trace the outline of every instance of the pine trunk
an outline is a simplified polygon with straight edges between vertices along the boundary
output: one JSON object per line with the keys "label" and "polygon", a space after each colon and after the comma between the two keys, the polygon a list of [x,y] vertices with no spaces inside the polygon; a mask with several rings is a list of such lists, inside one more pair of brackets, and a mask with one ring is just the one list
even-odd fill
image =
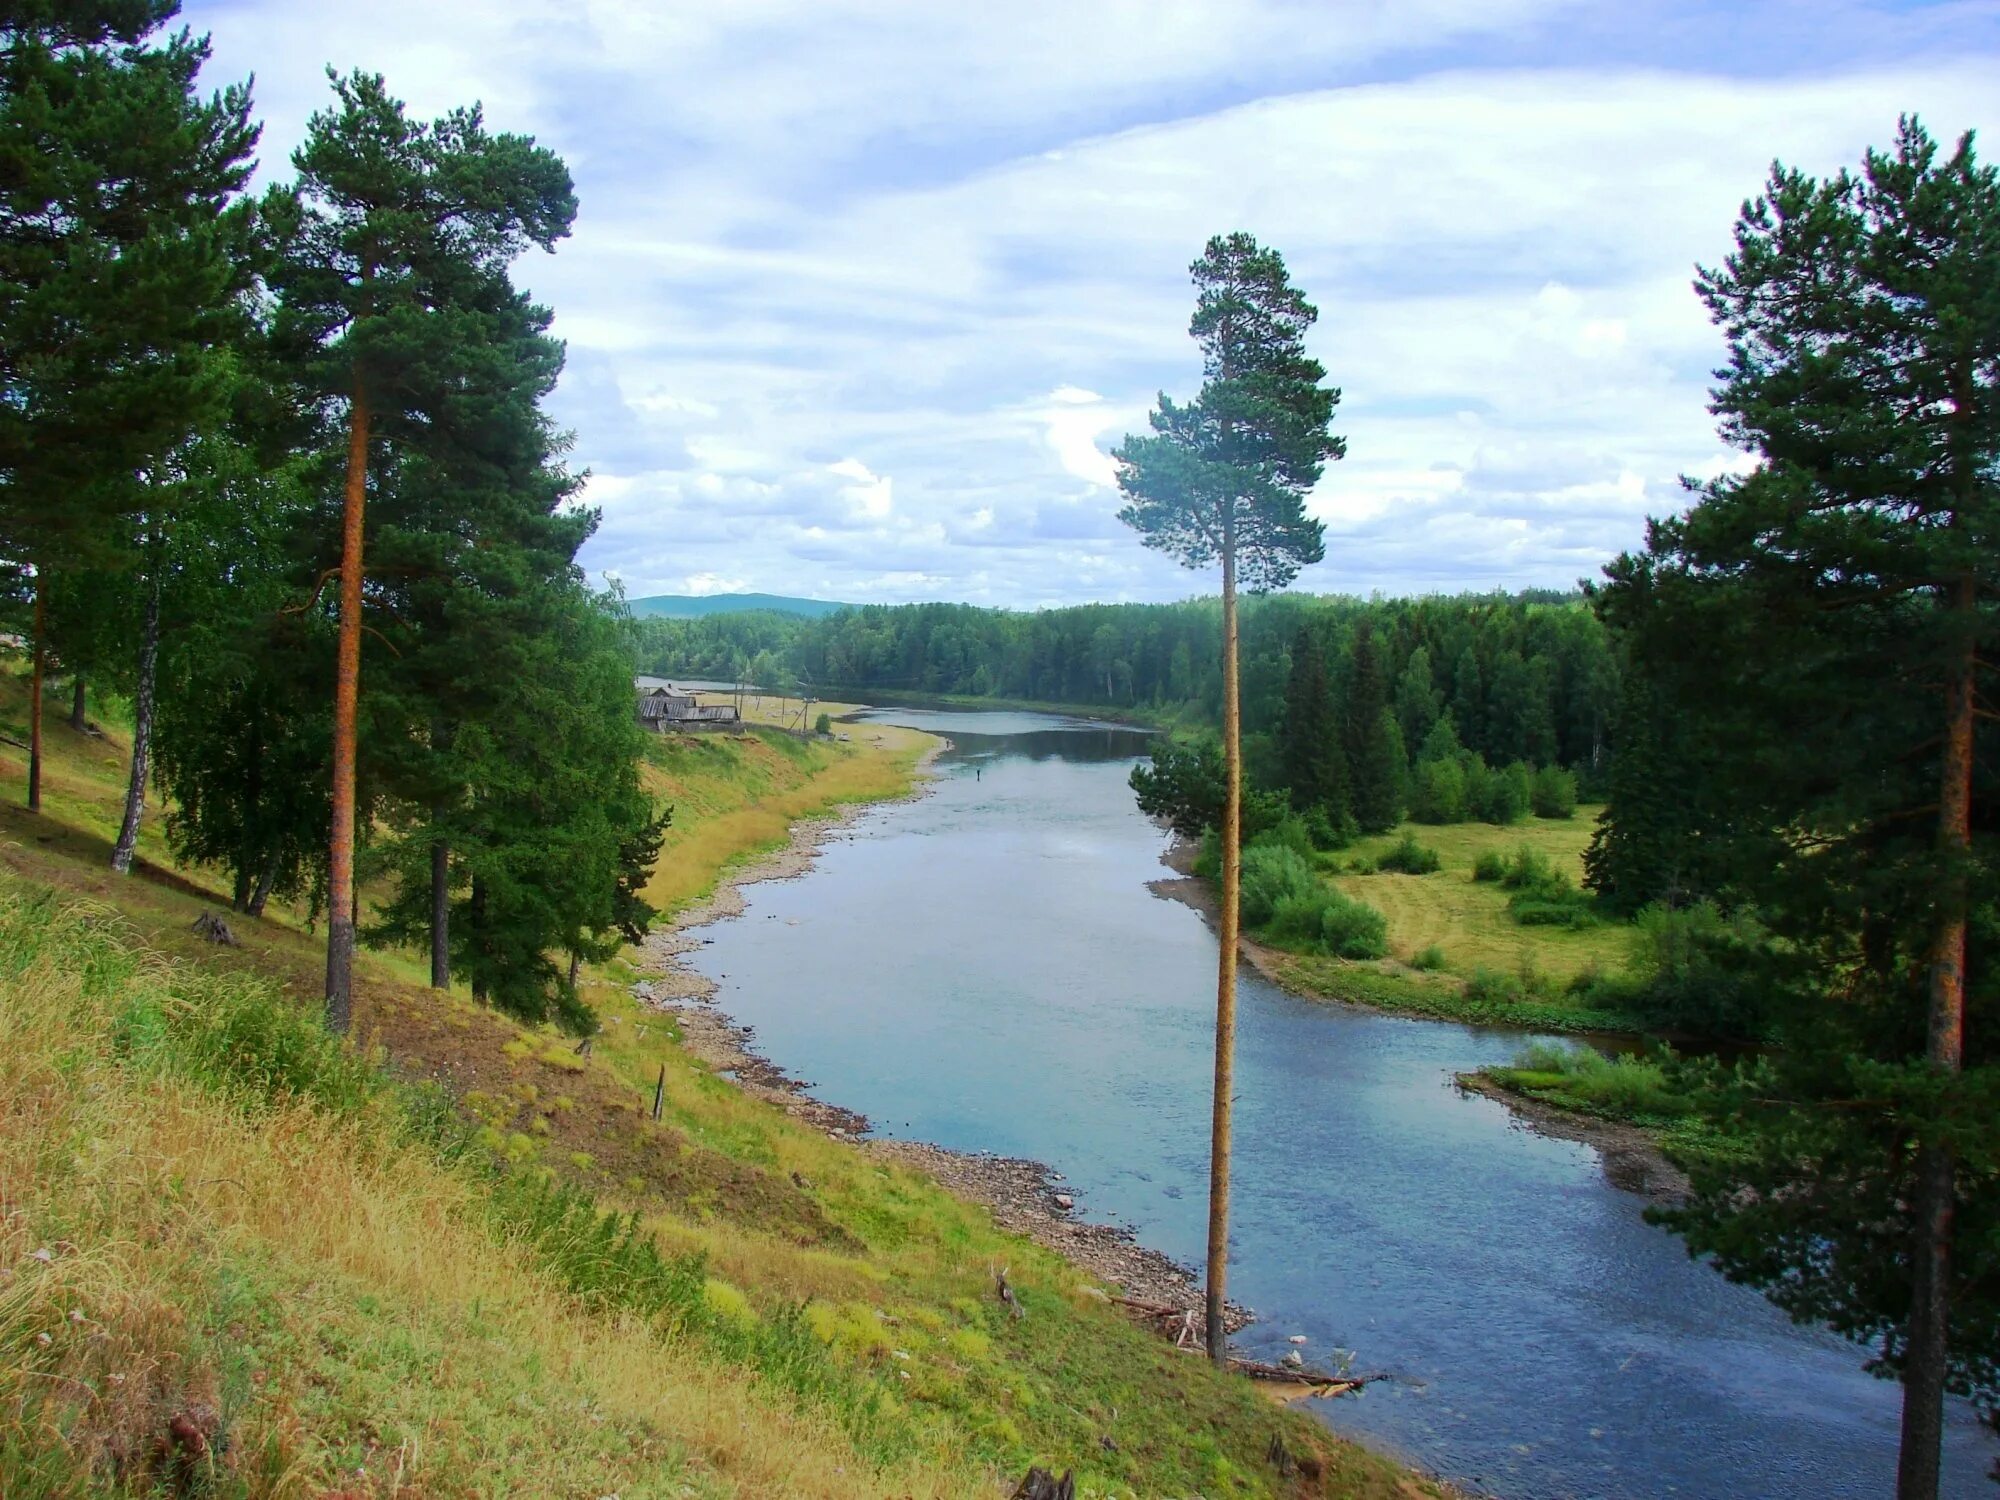
{"label": "pine trunk", "polygon": [[86,706],[86,681],[80,674],[74,678],[72,686],[72,702],[69,720],[70,727],[79,733],[87,731]]}
{"label": "pine trunk", "polygon": [[153,553],[140,645],[131,758],[123,817],[111,860],[112,869],[119,874],[129,874],[142,821],[150,766],[150,743],[153,723],[160,621],[160,567],[156,545],[148,550]]}
{"label": "pine trunk", "polygon": [[42,702],[46,660],[46,609],[44,569],[37,565],[34,589],[33,623],[34,641],[31,672],[29,718],[30,751],[27,810],[32,813],[40,813],[43,748]]}
{"label": "pine trunk", "polygon": [[[1955,583],[1948,607],[1957,636],[1947,689],[1943,771],[1939,803],[1939,852],[1949,864],[1938,906],[1929,977],[1927,1062],[1940,1075],[1956,1075],[1962,1069],[1968,910],[1967,862],[1970,856],[1975,727],[1977,590],[1969,576]],[[1916,1221],[1912,1251],[1912,1298],[1908,1324],[1897,1500],[1935,1500],[1939,1490],[1948,1346],[1951,1255],[1956,1201],[1954,1156],[1948,1142],[1924,1142],[1917,1158]]]}
{"label": "pine trunk", "polygon": [[1221,885],[1218,977],[1212,1117],[1210,1194],[1207,1249],[1206,1336],[1210,1356],[1221,1368],[1227,1366],[1226,1298],[1234,1045],[1240,892],[1240,842],[1241,786],[1237,606],[1233,539],[1227,539],[1223,551],[1223,728],[1226,790],[1221,842]]}
{"label": "pine trunk", "polygon": [[445,841],[439,839],[431,845],[431,987],[441,991],[449,988],[449,850]]}
{"label": "pine trunk", "polygon": [[369,414],[364,393],[358,382],[352,398],[343,519],[339,628],[333,732],[328,906],[329,924],[324,1009],[329,1028],[339,1035],[348,1032],[352,1016],[352,974],[355,939],[354,904],[354,853],[356,829],[356,747],[363,571],[363,550]]}

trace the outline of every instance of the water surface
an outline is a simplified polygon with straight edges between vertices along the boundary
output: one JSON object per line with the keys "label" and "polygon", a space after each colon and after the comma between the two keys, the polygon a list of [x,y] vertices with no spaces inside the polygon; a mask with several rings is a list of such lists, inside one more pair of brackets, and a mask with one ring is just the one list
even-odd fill
{"label": "water surface", "polygon": [[[1246,968],[1241,972],[1231,1293],[1263,1317],[1239,1342],[1273,1359],[1295,1332],[1322,1362],[1351,1349],[1357,1369],[1394,1373],[1360,1397],[1314,1404],[1329,1425],[1455,1480],[1508,1497],[1875,1497],[1892,1492],[1899,1392],[1865,1375],[1853,1345],[1791,1324],[1756,1293],[1730,1285],[1641,1218],[1643,1201],[1608,1184],[1591,1149],[1527,1133],[1498,1104],[1454,1090],[1453,1073],[1511,1057],[1523,1035],[1384,1016],[1291,998]],[[1165,836],[1137,813],[1124,782],[1146,739],[1134,731],[1037,714],[892,711],[870,715],[950,737],[929,795],[869,812],[800,881],[750,886],[746,916],[711,928],[695,960],[768,1056],[893,1135],[1047,1161],[1072,1181],[1082,1213],[1132,1227],[1144,1241],[1192,1265],[1202,1258],[1216,940],[1196,912],[1150,894]],[[1947,1494],[1980,1495],[1995,1448],[1961,1409],[1949,1434]]]}

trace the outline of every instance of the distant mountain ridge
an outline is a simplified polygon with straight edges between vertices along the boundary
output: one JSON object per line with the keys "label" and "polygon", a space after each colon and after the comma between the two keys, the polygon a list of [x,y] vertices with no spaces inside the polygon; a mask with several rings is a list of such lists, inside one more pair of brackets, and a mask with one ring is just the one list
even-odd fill
{"label": "distant mountain ridge", "polygon": [[687,619],[754,611],[770,611],[820,619],[851,606],[845,603],[760,593],[726,593],[700,596],[659,595],[627,600],[627,607],[635,618],[660,618]]}

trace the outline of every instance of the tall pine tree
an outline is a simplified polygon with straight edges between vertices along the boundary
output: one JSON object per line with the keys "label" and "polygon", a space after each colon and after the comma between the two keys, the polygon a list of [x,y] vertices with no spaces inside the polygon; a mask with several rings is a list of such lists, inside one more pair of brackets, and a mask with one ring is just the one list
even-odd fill
{"label": "tall pine tree", "polygon": [[1205,1326],[1210,1356],[1226,1365],[1225,1293],[1232,1077],[1240,886],[1242,767],[1238,648],[1238,586],[1258,592],[1282,587],[1323,554],[1323,525],[1307,516],[1302,502],[1328,461],[1344,455],[1344,442],[1329,431],[1339,392],[1323,385],[1326,370],[1306,353],[1304,339],[1318,312],[1292,283],[1281,256],[1242,232],[1213,238],[1191,270],[1199,295],[1189,330],[1203,350],[1204,385],[1193,403],[1179,404],[1162,394],[1147,436],[1128,436],[1116,453],[1119,485],[1127,501],[1119,517],[1140,533],[1143,542],[1192,568],[1220,564],[1222,579],[1222,712],[1227,797],[1220,831],[1222,880]]}
{"label": "tall pine tree", "polygon": [[1964,140],[1949,154],[1907,120],[1893,149],[1824,182],[1780,168],[1737,224],[1735,252],[1698,284],[1731,349],[1715,405],[1728,437],[1758,457],[1754,473],[1713,483],[1684,516],[1654,525],[1645,552],[1613,565],[1605,612],[1703,745],[1730,818],[1711,837],[1759,856],[1731,860],[1730,874],[1784,944],[1789,991],[1801,995],[1768,1076],[1736,1099],[1746,1152],[1698,1172],[1694,1203],[1673,1218],[1691,1244],[1789,1309],[1871,1343],[1904,1384],[1900,1500],[1935,1500],[1946,1390],[2000,1398],[2000,1032],[1991,915],[2000,903],[2000,756],[1983,734],[2000,633],[2000,181]]}

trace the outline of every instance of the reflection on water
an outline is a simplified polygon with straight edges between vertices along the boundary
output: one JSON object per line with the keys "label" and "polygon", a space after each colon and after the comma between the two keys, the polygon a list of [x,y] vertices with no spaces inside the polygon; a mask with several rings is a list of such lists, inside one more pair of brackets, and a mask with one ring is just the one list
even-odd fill
{"label": "reflection on water", "polygon": [[[1296,1332],[1322,1360],[1352,1349],[1359,1369],[1393,1373],[1361,1398],[1319,1404],[1329,1424],[1461,1481],[1510,1497],[1864,1497],[1892,1489],[1899,1393],[1865,1375],[1853,1346],[1789,1324],[1762,1299],[1688,1260],[1677,1240],[1642,1222],[1640,1201],[1607,1185],[1590,1149],[1525,1133],[1497,1103],[1456,1093],[1452,1073],[1512,1056],[1522,1037],[1303,1003],[1244,971],[1240,995],[1232,1292],[1263,1315],[1242,1342],[1272,1358]],[[713,928],[698,961],[773,1060],[816,1080],[823,1096],[865,1112],[882,1132],[1051,1162],[1076,1185],[1083,1212],[1134,1227],[1146,1241],[1192,1264],[1202,1255],[1215,946],[1196,914],[1150,894],[1164,835],[1136,813],[1124,779],[1147,739],[1136,731],[1038,714],[907,711],[871,714],[951,738],[929,796],[872,811],[801,881],[749,887],[746,916]],[[1961,1410],[1949,1434],[1949,1493],[1978,1493],[1994,1448]]]}

